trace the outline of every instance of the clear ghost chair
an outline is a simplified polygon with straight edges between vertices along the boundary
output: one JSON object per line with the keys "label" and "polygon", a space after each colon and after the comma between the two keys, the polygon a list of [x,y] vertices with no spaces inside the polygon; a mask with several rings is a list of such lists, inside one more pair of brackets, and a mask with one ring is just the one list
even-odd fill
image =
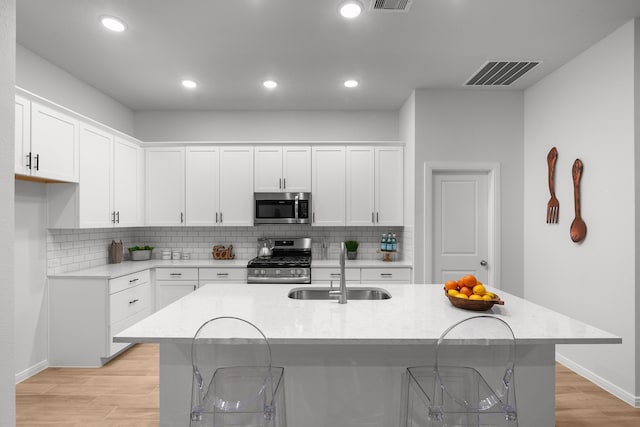
{"label": "clear ghost chair", "polygon": [[284,368],[272,366],[270,344],[263,332],[248,320],[230,316],[213,318],[205,323],[197,330],[192,342],[192,363],[193,371],[190,427],[229,427],[286,427],[286,417],[284,387]]}
{"label": "clear ghost chair", "polygon": [[515,394],[515,367],[516,341],[511,327],[501,318],[485,315],[471,317],[456,323],[443,332],[436,344],[434,365],[407,368],[403,377],[402,404],[400,425],[408,427],[465,426],[503,426],[514,427],[518,425]]}

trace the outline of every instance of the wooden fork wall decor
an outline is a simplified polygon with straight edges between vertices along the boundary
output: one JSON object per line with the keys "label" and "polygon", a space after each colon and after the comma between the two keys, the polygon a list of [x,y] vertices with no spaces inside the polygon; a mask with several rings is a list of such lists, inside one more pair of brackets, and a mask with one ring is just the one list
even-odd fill
{"label": "wooden fork wall decor", "polygon": [[558,153],[556,147],[553,147],[549,152],[547,157],[548,169],[548,181],[549,189],[551,197],[547,204],[547,208],[546,223],[558,223],[559,215],[559,202],[555,195],[554,175],[555,167],[556,162]]}

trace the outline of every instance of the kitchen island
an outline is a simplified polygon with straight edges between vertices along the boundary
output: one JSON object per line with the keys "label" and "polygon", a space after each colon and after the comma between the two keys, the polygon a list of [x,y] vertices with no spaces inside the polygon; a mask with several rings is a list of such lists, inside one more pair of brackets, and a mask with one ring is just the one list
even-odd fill
{"label": "kitchen island", "polygon": [[[441,285],[383,285],[392,294],[392,299],[373,301],[350,301],[344,306],[332,300],[293,300],[286,296],[293,285],[212,284],[204,286],[118,334],[114,342],[160,343],[160,418],[162,426],[188,426],[191,386],[191,339],[200,325],[210,318],[221,316],[236,316],[249,320],[260,327],[272,344],[274,364],[285,367],[285,388],[287,404],[287,419],[289,427],[344,427],[348,426],[393,427],[398,425],[401,390],[401,376],[407,366],[431,365],[434,345],[445,327],[478,313],[454,308],[444,296]],[[514,296],[498,291],[505,304],[485,312],[504,319],[512,328],[517,339],[516,390],[520,427],[553,427],[555,406],[555,344],[621,344],[621,338]]]}

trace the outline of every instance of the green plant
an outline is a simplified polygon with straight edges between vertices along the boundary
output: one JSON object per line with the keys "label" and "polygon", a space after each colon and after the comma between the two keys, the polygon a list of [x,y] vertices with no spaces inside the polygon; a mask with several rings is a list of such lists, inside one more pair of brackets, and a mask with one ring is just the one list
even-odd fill
{"label": "green plant", "polygon": [[130,252],[146,250],[153,250],[154,248],[154,247],[146,245],[147,246],[137,246],[129,247],[128,250]]}
{"label": "green plant", "polygon": [[353,240],[347,240],[349,241],[345,241],[345,246],[347,251],[352,252],[353,252],[357,251],[359,244],[357,241]]}

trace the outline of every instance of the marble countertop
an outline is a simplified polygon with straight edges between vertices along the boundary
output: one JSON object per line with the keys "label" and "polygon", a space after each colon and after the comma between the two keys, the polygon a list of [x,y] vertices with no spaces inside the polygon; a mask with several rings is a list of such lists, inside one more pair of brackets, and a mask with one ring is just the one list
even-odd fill
{"label": "marble countertop", "polygon": [[[108,264],[90,268],[68,272],[48,275],[49,278],[78,278],[111,279],[149,269],[156,268],[186,267],[203,268],[246,268],[249,260],[245,259],[221,260],[203,259],[181,260],[167,260],[153,259],[146,261],[126,261],[116,264]],[[389,268],[412,267],[411,263],[406,261],[390,262],[384,262],[380,260],[348,260],[345,267],[360,268]],[[328,267],[339,267],[339,260],[312,260],[312,268]]]}
{"label": "marble countertop", "polygon": [[[293,300],[286,296],[295,285],[208,284],[116,335],[113,341],[138,343],[149,342],[189,343],[200,325],[209,319],[220,316],[237,316],[257,324],[273,344],[433,344],[445,328],[457,321],[481,313],[454,308],[443,294],[442,285],[380,285],[391,293],[392,299],[375,301],[351,300],[342,305],[333,300]],[[519,343],[528,344],[550,344],[621,343],[621,338],[499,290],[497,292],[505,304],[484,312],[502,318],[510,324]]]}

